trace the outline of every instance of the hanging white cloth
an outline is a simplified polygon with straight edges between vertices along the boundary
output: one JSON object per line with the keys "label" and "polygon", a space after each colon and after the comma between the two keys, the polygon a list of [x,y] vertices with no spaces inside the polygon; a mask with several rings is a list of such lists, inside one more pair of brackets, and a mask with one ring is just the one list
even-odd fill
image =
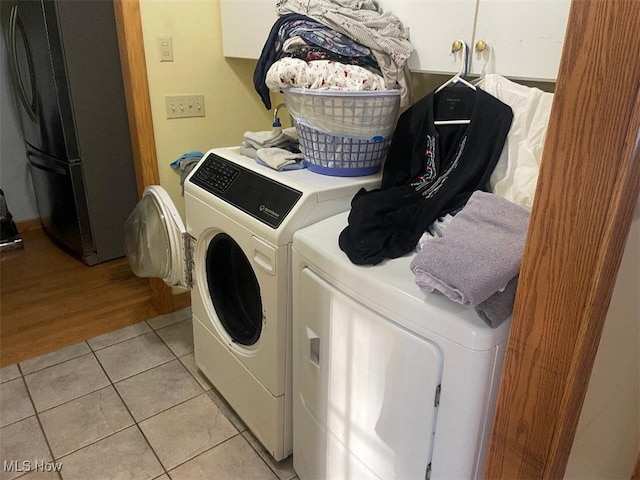
{"label": "hanging white cloth", "polygon": [[553,94],[533,87],[528,87],[514,82],[496,74],[487,74],[477,85],[511,107],[515,116],[501,155],[490,179],[490,184],[492,192],[530,210],[532,206],[553,98]]}

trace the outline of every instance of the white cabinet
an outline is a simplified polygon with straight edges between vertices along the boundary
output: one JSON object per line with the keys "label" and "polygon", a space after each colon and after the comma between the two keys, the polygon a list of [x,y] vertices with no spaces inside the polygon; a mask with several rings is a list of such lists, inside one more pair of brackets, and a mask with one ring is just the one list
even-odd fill
{"label": "white cabinet", "polygon": [[220,6],[223,42],[223,54],[227,57],[258,59],[271,29],[277,18],[275,7],[276,0],[220,0]]}
{"label": "white cabinet", "polygon": [[459,71],[461,55],[451,55],[451,44],[457,39],[463,40],[469,46],[473,40],[473,33],[477,4],[477,0],[379,0],[380,7],[386,12],[390,12],[396,15],[408,31],[409,38],[415,49],[408,62],[410,70],[414,71],[434,73],[447,73]]}
{"label": "white cabinet", "polygon": [[[379,0],[380,7],[395,14],[403,23],[416,50],[407,62],[411,71],[452,74],[460,69],[461,55],[451,55],[451,45],[457,39],[463,40],[470,48],[470,74],[480,74],[489,57],[488,52],[478,53],[474,51],[475,44],[481,40],[487,43],[493,51],[494,71],[506,77],[547,81],[555,81],[559,64],[571,0]],[[224,56],[257,59],[277,17],[275,9],[276,0],[220,0],[221,9]]]}
{"label": "white cabinet", "polygon": [[[570,4],[570,0],[479,0],[474,42],[469,46],[473,49],[477,41],[484,41],[493,48],[494,72],[508,77],[515,78],[555,81],[561,56]],[[480,74],[488,56],[487,52],[480,54],[472,50],[471,73]]]}
{"label": "white cabinet", "polygon": [[380,0],[379,4],[386,11],[390,11],[397,15],[409,33],[410,39],[416,50],[409,60],[409,66],[412,71],[436,73],[456,73],[460,68],[460,55],[451,55],[451,45],[457,39],[463,40],[471,49],[470,62],[470,74],[480,74],[489,57],[488,52],[478,53],[474,51],[475,44],[482,39],[493,49],[493,63],[495,72],[508,77],[515,78],[554,81],[557,74],[571,0]]}

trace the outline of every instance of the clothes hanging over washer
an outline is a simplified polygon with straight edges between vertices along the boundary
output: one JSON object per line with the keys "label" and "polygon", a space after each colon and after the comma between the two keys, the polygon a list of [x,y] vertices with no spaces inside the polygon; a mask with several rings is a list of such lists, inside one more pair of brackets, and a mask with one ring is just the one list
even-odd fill
{"label": "clothes hanging over washer", "polygon": [[[380,189],[369,191],[361,190],[353,197],[348,226],[339,235],[339,246],[354,264],[377,264],[387,258],[396,258],[414,250],[420,237],[436,219],[462,208],[475,190],[488,190],[489,179],[503,148],[513,117],[511,108],[487,92],[452,85],[438,93],[432,92],[405,111],[399,118],[384,168],[382,185]],[[434,125],[435,118],[442,120],[467,118],[471,121],[466,125]]]}

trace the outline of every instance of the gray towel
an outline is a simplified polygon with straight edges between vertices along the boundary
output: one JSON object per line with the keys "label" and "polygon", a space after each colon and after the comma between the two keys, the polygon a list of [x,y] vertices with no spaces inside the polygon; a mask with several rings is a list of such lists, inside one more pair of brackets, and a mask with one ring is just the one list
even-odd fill
{"label": "gray towel", "polygon": [[476,307],[497,292],[505,289],[507,285],[519,272],[528,225],[529,215],[528,210],[494,194],[475,191],[463,209],[455,216],[444,230],[442,237],[426,241],[409,266],[416,276],[416,282],[423,290],[431,292],[437,290],[457,302],[467,306]]}
{"label": "gray towel", "polygon": [[509,281],[509,282],[504,290],[495,293],[486,300],[479,304],[475,309],[480,318],[484,320],[491,328],[496,328],[505,321],[512,315],[518,283],[518,276]]}

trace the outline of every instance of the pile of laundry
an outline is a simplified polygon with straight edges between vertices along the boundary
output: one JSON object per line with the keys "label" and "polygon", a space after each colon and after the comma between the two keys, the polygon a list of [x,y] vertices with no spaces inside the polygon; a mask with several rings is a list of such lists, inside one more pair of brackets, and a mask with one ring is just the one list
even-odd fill
{"label": "pile of laundry", "polygon": [[406,62],[414,49],[406,36],[400,20],[391,12],[383,12],[375,0],[310,0],[303,2],[295,0],[279,0],[275,6],[279,18],[274,24],[266,41],[254,72],[254,85],[266,108],[271,109],[270,91],[278,92],[290,87],[349,90],[353,91],[399,89],[401,93],[401,105],[407,106],[411,101],[410,78]]}

